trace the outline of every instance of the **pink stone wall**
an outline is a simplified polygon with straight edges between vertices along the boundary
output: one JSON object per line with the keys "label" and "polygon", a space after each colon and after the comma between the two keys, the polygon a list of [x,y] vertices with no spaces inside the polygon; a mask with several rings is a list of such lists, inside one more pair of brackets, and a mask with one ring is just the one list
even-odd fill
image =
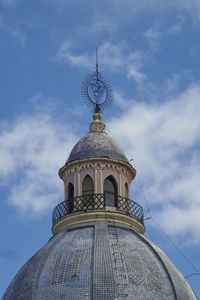
{"label": "pink stone wall", "polygon": [[84,178],[88,175],[92,178],[94,185],[94,193],[104,193],[103,187],[104,185],[104,180],[109,176],[113,176],[117,184],[118,190],[118,195],[124,197],[125,197],[125,185],[127,182],[128,188],[128,198],[129,196],[129,189],[130,183],[128,177],[124,172],[120,172],[113,167],[112,165],[101,168],[101,164],[95,168],[91,167],[83,169],[80,171],[76,170],[66,178],[65,185],[65,200],[67,200],[68,196],[68,184],[71,183],[74,185],[74,196],[77,196],[82,195],[82,185]]}
{"label": "pink stone wall", "polygon": [[74,174],[70,174],[67,178],[67,179],[64,183],[64,192],[65,200],[69,199],[68,198],[68,184],[70,183],[74,185]]}

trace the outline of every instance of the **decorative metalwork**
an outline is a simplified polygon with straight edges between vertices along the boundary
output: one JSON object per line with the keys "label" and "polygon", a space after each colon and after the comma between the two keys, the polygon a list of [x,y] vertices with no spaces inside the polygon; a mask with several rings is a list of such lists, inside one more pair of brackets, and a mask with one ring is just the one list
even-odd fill
{"label": "decorative metalwork", "polygon": [[82,96],[87,104],[93,107],[93,109],[95,113],[99,113],[108,108],[110,105],[113,99],[112,90],[110,85],[102,76],[100,72],[99,74],[98,67],[98,59],[97,48],[96,50],[96,72],[94,72],[88,75],[84,80],[81,86],[81,92]]}
{"label": "decorative metalwork", "polygon": [[[57,221],[63,217],[67,215],[70,215],[77,212],[83,212],[95,210],[105,210],[106,204],[106,199],[105,194],[88,194],[90,195],[85,195],[74,197],[74,198],[67,201],[64,201],[57,205],[53,211],[52,216],[52,220],[53,224]],[[144,220],[144,215],[142,207],[137,203],[134,201],[124,197],[118,196],[117,199],[116,204],[116,208],[118,212],[123,213],[129,216],[136,218],[139,222],[143,224]],[[69,201],[70,203],[69,207],[68,205]]]}

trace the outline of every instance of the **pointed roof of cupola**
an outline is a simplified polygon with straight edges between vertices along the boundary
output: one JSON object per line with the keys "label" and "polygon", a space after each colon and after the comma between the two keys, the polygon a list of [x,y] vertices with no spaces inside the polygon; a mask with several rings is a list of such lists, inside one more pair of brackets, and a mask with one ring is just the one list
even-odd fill
{"label": "pointed roof of cupola", "polygon": [[80,139],[77,143],[72,150],[66,163],[67,164],[72,161],[76,160],[89,158],[94,157],[105,157],[124,161],[125,162],[129,162],[125,154],[118,144],[112,136],[106,132],[105,128],[105,124],[101,121],[102,117],[100,113],[95,113],[93,116],[94,121],[90,124],[90,128],[89,133]]}

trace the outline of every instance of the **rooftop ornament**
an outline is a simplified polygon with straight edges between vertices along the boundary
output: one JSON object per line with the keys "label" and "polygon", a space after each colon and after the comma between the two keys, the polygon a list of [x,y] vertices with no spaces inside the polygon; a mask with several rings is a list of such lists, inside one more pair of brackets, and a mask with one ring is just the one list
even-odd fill
{"label": "rooftop ornament", "polygon": [[81,87],[81,92],[82,96],[86,103],[90,106],[92,106],[94,113],[100,113],[105,110],[110,106],[113,99],[113,96],[111,87],[109,83],[103,78],[101,74],[98,70],[98,48],[96,48],[96,72],[94,72],[90,74],[84,79],[82,84]]}

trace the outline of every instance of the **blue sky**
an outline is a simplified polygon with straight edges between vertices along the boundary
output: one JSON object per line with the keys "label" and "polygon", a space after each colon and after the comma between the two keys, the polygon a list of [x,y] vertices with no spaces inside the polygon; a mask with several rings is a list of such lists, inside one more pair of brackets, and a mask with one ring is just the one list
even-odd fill
{"label": "blue sky", "polygon": [[[102,115],[108,130],[118,141],[137,170],[137,176],[132,185],[131,198],[140,203],[144,207],[145,215],[149,216],[148,209],[158,223],[196,268],[200,269],[199,255],[200,251],[200,114],[200,31],[200,0],[114,0],[100,1],[44,0],[36,1],[14,0],[0,0],[0,153],[1,233],[0,256],[1,274],[0,297],[20,267],[51,237],[51,214],[53,207],[63,200],[63,185],[57,174],[58,170],[65,162],[71,149],[77,140],[88,132],[88,127],[92,117],[92,112],[85,104],[80,94],[80,86],[84,77],[95,69],[95,47],[99,47],[99,69],[112,86],[114,97],[112,107]],[[152,220],[147,220],[146,225],[146,235],[165,252],[185,276],[192,274],[194,270],[174,248],[157,228]],[[198,296],[200,295],[200,276],[190,276],[188,281]]]}

